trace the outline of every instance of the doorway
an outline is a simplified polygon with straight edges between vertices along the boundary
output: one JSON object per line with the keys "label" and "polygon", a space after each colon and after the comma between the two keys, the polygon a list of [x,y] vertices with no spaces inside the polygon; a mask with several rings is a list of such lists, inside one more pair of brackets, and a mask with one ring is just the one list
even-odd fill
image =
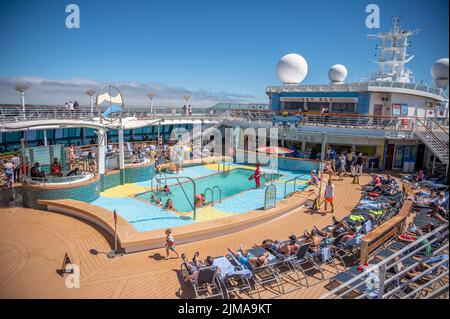
{"label": "doorway", "polygon": [[386,161],[386,167],[385,165],[386,170],[392,170],[393,166],[393,163],[395,151],[395,144],[388,144],[387,156]]}
{"label": "doorway", "polygon": [[416,158],[416,169],[419,170],[424,168],[424,163],[425,149],[425,145],[423,144],[419,144],[418,146]]}

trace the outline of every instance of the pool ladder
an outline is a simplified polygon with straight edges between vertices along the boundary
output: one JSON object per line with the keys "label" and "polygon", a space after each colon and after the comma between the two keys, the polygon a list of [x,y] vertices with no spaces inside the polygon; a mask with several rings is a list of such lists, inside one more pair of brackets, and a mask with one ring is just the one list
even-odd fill
{"label": "pool ladder", "polygon": [[224,162],[220,162],[216,163],[218,164],[218,171],[221,172],[221,171],[227,173],[229,173],[231,168],[229,167],[231,166],[230,163],[227,163],[227,164]]}
{"label": "pool ladder", "polygon": [[297,185],[297,180],[301,180],[308,181],[301,175],[297,176],[294,177],[294,178],[287,180],[284,183],[284,198],[286,198],[288,194],[287,191],[287,184],[290,182],[294,181],[294,188],[292,193],[296,193],[297,192],[296,183]]}
{"label": "pool ladder", "polygon": [[[161,172],[161,173],[156,174],[160,176],[156,177],[155,176],[156,184],[156,192],[157,192],[163,188],[162,181],[163,179],[167,179],[167,176],[165,172]],[[151,180],[151,187],[153,190],[153,177]]]}
{"label": "pool ladder", "polygon": [[[173,177],[169,177],[165,176],[165,177],[156,178],[157,186],[157,191],[159,186],[160,188],[162,184],[162,180],[164,180],[164,184],[166,184],[168,179],[169,180],[176,180],[178,185],[179,185],[185,196],[188,201],[189,204],[193,210],[193,219],[196,220],[196,212],[197,212],[195,204],[196,187],[196,183],[195,180],[190,177],[186,176]],[[180,179],[186,179],[193,184],[193,200],[191,201],[185,190],[183,186],[183,183],[180,182]]]}
{"label": "pool ladder", "polygon": [[214,196],[215,192],[213,191],[218,190],[219,192],[219,203],[223,202],[222,201],[222,192],[220,188],[217,185],[211,188],[206,188],[204,192],[205,198],[208,190],[211,192],[211,205],[214,206]]}

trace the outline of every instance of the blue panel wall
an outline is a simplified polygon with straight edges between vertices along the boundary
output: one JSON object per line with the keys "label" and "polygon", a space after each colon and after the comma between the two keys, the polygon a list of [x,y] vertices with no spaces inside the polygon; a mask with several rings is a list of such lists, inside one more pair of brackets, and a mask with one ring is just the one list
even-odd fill
{"label": "blue panel wall", "polygon": [[280,98],[279,94],[272,94],[271,103],[270,108],[273,110],[279,111],[280,109]]}
{"label": "blue panel wall", "polygon": [[359,96],[357,108],[357,113],[360,114],[366,114],[366,116],[369,112],[370,102],[370,94],[366,93],[360,93]]}
{"label": "blue panel wall", "polygon": [[148,166],[132,168],[129,167],[125,169],[125,183],[131,183],[142,182],[147,181],[151,179],[155,176],[155,172],[153,164]]}
{"label": "blue panel wall", "polygon": [[118,171],[117,173],[108,175],[104,175],[103,179],[104,181],[104,190],[120,185],[120,175]]}
{"label": "blue panel wall", "polygon": [[25,207],[37,209],[45,209],[45,206],[39,205],[37,203],[37,199],[48,200],[69,199],[68,198],[82,201],[87,202],[92,202],[100,196],[100,183],[99,179],[89,184],[76,187],[69,187],[61,189],[33,188],[22,188],[23,203]]}

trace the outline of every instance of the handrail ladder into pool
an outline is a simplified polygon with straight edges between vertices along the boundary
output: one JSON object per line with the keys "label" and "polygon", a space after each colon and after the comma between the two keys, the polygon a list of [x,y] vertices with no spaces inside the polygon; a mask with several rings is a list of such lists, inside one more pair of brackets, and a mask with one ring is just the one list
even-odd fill
{"label": "handrail ladder into pool", "polygon": [[219,203],[223,202],[222,201],[222,192],[219,186],[216,185],[211,188],[209,187],[204,190],[205,198],[206,200],[206,196],[208,189],[211,193],[211,202],[210,202],[213,207],[214,205],[214,194],[215,194],[214,190],[217,189],[218,189],[219,193]]}
{"label": "handrail ladder into pool", "polygon": [[304,178],[302,175],[298,175],[291,179],[285,181],[284,184],[284,198],[288,197],[287,196],[287,183],[290,182],[294,181],[294,189],[292,193],[296,193],[296,181],[299,180],[303,180],[307,181],[309,179]]}
{"label": "handrail ladder into pool", "polygon": [[[190,177],[185,176],[175,177],[169,177],[165,176],[167,177],[161,178],[156,178],[158,184],[163,179],[166,180],[165,181],[169,179],[174,179],[177,181],[185,196],[188,201],[189,204],[193,210],[193,219],[196,220],[196,212],[195,201],[196,189],[196,185],[195,180]],[[184,178],[189,180],[193,185],[193,192],[194,196],[193,198],[193,202],[190,201],[179,179],[181,178]]]}
{"label": "handrail ladder into pool", "polygon": [[[219,162],[217,163],[218,165],[218,170],[219,172],[223,171],[221,172],[230,172],[231,168],[230,169],[231,165],[230,167],[231,164],[230,163],[226,163],[224,160],[223,162]],[[221,171],[221,169],[221,164],[223,168]]]}
{"label": "handrail ladder into pool", "polygon": [[219,190],[219,203],[222,203],[222,191],[219,186],[215,185],[214,187],[213,185],[212,191],[212,195],[214,199],[214,190],[217,189]]}

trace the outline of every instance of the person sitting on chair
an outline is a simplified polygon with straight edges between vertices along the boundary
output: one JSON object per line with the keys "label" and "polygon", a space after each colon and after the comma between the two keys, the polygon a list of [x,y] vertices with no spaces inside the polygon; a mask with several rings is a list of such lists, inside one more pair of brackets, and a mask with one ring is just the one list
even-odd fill
{"label": "person sitting on chair", "polygon": [[68,173],[67,176],[74,176],[78,175],[79,169],[80,171],[79,167],[76,167]]}
{"label": "person sitting on chair", "polygon": [[57,176],[61,177],[63,175],[62,172],[62,167],[58,160],[58,158],[54,158],[54,160],[52,164],[50,165],[51,175],[53,176]]}
{"label": "person sitting on chair", "polygon": [[31,178],[45,178],[45,172],[40,171],[39,166],[40,168],[40,166],[39,162],[36,162],[31,169],[30,174]]}

